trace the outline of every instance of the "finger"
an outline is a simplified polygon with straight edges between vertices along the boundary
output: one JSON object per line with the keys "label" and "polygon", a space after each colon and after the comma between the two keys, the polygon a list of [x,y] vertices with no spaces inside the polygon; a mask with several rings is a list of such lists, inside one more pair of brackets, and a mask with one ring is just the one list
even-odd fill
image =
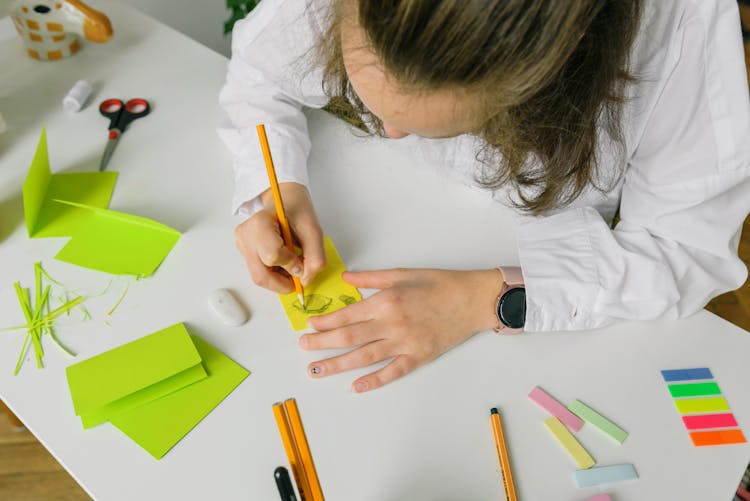
{"label": "finger", "polygon": [[265,288],[280,294],[286,294],[294,291],[294,286],[290,277],[265,266],[255,254],[243,254],[248,270],[254,283],[261,287]]}
{"label": "finger", "polygon": [[316,223],[302,224],[297,228],[295,228],[295,234],[303,251],[303,268],[301,280],[303,285],[308,285],[311,280],[325,267],[326,259],[324,248],[322,231]]}
{"label": "finger", "polygon": [[341,355],[320,361],[310,363],[308,366],[308,373],[315,378],[327,376],[354,369],[371,365],[384,360],[392,356],[391,349],[391,344],[384,340],[379,340],[367,344]]}
{"label": "finger", "polygon": [[382,270],[358,272],[345,271],[342,275],[343,280],[356,287],[376,289],[383,289],[391,287],[404,278],[405,270],[401,269],[392,269],[388,270]]}
{"label": "finger", "polygon": [[264,235],[264,238],[258,239],[257,246],[257,253],[262,263],[268,267],[276,266],[282,268],[292,275],[299,276],[302,274],[302,263],[299,257],[291,250],[286,247],[282,238],[278,233]]}
{"label": "finger", "polygon": [[373,324],[373,322],[368,321],[352,324],[342,328],[319,333],[306,334],[301,336],[299,340],[299,344],[302,349],[309,350],[314,350],[344,348],[348,348],[378,340],[383,338]]}
{"label": "finger", "polygon": [[370,312],[371,308],[371,300],[368,299],[360,302],[354,303],[329,314],[309,317],[308,324],[317,331],[328,331],[372,319]]}
{"label": "finger", "polygon": [[375,389],[385,385],[407,374],[412,371],[417,367],[417,363],[403,355],[400,355],[396,357],[384,367],[353,382],[352,387],[354,392],[361,393]]}

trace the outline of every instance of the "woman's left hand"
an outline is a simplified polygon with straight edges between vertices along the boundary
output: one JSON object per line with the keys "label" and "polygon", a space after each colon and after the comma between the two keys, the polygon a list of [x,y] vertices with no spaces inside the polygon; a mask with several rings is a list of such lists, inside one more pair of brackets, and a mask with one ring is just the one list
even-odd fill
{"label": "woman's left hand", "polygon": [[345,272],[342,279],[358,288],[380,289],[376,294],[330,314],[309,318],[309,325],[319,332],[300,336],[299,345],[306,350],[354,348],[347,353],[309,364],[308,371],[311,376],[317,378],[371,365],[392,358],[386,366],[353,382],[353,391],[363,392],[380,387],[431,361],[476,333],[496,326],[495,301],[502,287],[502,274],[499,270],[455,271],[424,269],[395,269],[381,271]]}

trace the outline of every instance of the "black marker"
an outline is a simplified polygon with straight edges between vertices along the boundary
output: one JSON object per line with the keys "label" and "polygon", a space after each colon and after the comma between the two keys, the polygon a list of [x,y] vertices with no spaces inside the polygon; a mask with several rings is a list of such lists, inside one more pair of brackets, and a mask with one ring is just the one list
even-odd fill
{"label": "black marker", "polygon": [[282,466],[278,466],[274,472],[274,476],[278,490],[280,495],[281,501],[297,501],[297,500],[289,475],[288,470]]}

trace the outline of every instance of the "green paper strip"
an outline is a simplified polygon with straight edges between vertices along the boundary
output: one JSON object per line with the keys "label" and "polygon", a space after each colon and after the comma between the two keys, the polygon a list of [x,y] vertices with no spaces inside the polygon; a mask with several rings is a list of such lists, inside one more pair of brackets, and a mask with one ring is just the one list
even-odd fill
{"label": "green paper strip", "polygon": [[579,400],[575,400],[569,405],[568,409],[583,420],[589,423],[602,432],[620,444],[622,444],[629,434],[617,425],[588,406]]}
{"label": "green paper strip", "polygon": [[697,398],[695,399],[688,399],[676,400],[674,401],[678,411],[682,414],[709,412],[731,410],[727,402],[724,398]]}
{"label": "green paper strip", "polygon": [[675,398],[680,397],[702,396],[713,395],[721,395],[721,391],[717,383],[713,382],[709,382],[705,383],[675,384],[668,385],[671,396]]}

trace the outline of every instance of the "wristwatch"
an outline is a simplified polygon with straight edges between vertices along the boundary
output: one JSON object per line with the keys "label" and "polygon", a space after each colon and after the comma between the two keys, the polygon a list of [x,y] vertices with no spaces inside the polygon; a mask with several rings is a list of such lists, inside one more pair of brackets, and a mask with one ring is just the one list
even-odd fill
{"label": "wristwatch", "polygon": [[493,330],[497,333],[514,333],[521,332],[525,324],[526,306],[526,296],[523,276],[520,267],[498,267],[503,275],[503,286],[496,303],[496,314],[498,321],[498,326]]}

